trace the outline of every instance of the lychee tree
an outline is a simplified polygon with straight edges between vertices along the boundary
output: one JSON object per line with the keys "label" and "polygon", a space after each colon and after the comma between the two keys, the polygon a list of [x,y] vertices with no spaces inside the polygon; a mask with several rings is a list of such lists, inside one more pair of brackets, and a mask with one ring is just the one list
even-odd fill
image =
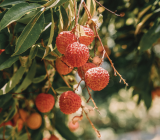
{"label": "lychee tree", "polygon": [[[111,52],[104,46],[104,42],[99,34],[99,29],[102,22],[102,15],[98,13],[97,8],[100,6],[109,11],[113,16],[117,16],[117,18],[122,18],[125,13],[117,14],[109,10],[95,0],[78,1],[74,0],[52,0],[48,1],[44,0],[2,0],[0,3],[0,73],[1,77],[0,82],[0,129],[1,139],[15,140],[20,139],[38,140],[43,139],[43,133],[46,129],[50,134],[50,140],[59,138],[55,134],[55,129],[64,138],[68,140],[74,140],[78,139],[71,131],[76,128],[72,127],[83,119],[84,114],[87,118],[89,123],[99,138],[102,136],[89,118],[89,110],[82,101],[86,103],[90,101],[94,104],[92,110],[100,112],[92,95],[91,90],[98,92],[105,88],[109,84],[109,80],[114,76],[110,76],[108,71],[101,67],[102,64],[105,58],[110,62],[114,75],[118,75],[124,87],[129,85],[114,66],[112,61],[109,56]],[[88,93],[88,100],[74,93],[83,80],[85,83],[85,88]],[[79,110],[81,110],[81,115],[73,117],[70,127],[69,129],[66,125],[67,115],[74,113]],[[101,54],[99,60],[94,64],[94,58],[97,57],[96,50],[99,50]],[[77,84],[77,82],[74,76],[77,70],[81,79]],[[137,27],[136,34],[138,34],[139,28]],[[98,41],[100,47],[96,45]],[[54,104],[58,102],[58,106]],[[11,128],[7,126],[11,124]],[[143,39],[141,43],[143,44]]]}

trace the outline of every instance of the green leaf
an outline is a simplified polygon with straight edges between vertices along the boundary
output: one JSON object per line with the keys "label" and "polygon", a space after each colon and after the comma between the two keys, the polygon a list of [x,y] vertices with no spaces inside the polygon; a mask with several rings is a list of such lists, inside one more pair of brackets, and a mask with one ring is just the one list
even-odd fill
{"label": "green leaf", "polygon": [[140,45],[139,44],[140,47],[140,51],[144,51],[152,47],[154,44],[155,43],[160,39],[160,21],[158,21],[153,25],[155,26],[151,27],[147,33],[143,35],[142,40],[141,38]]}
{"label": "green leaf", "polygon": [[26,132],[25,134],[21,135],[16,139],[18,140],[28,140],[28,137]]}
{"label": "green leaf", "polygon": [[34,59],[38,51],[38,47],[35,45],[34,44],[31,48],[29,56],[29,59]]}
{"label": "green leaf", "polygon": [[71,88],[65,87],[61,87],[57,89],[54,90],[59,94],[61,94],[67,91],[73,91],[73,89]]}
{"label": "green leaf", "polygon": [[15,53],[12,55],[18,55],[24,52],[29,48],[36,42],[39,37],[41,32],[42,32],[44,23],[44,17],[43,12],[45,11],[40,11],[26,26],[19,38],[18,38],[15,50]]}
{"label": "green leaf", "polygon": [[30,69],[22,83],[16,91],[16,93],[19,93],[23,91],[31,84],[36,73],[36,61],[34,60]]}
{"label": "green leaf", "polygon": [[6,95],[1,95],[0,98],[0,104],[1,102],[0,107],[1,109],[5,104],[6,103],[12,98],[12,94],[4,94]]}
{"label": "green leaf", "polygon": [[[87,4],[86,2],[87,8],[88,8],[90,12],[92,17],[93,17],[94,14],[96,10],[96,4],[94,0],[87,0]],[[84,25],[88,19],[88,14],[87,16],[86,10],[84,14],[82,17],[79,22],[80,25]]]}
{"label": "green leaf", "polygon": [[63,30],[67,30],[68,25],[69,21],[68,16],[66,12],[66,11],[63,6],[60,6],[60,11],[62,16],[63,22]]}
{"label": "green leaf", "polygon": [[52,22],[51,27],[49,40],[44,54],[43,58],[49,54],[49,53],[50,48],[52,52],[53,50],[52,44],[54,33],[54,28],[55,24],[54,26],[55,22],[54,24],[53,11],[51,7],[50,11],[51,9],[51,16]]}
{"label": "green leaf", "polygon": [[33,83],[39,83],[46,79],[47,75],[42,75],[42,76],[34,78],[33,81]]}
{"label": "green leaf", "polygon": [[15,57],[11,57],[0,65],[0,70],[2,70],[10,67],[20,58],[17,56],[13,56]]}
{"label": "green leaf", "polygon": [[8,83],[7,83],[1,88],[0,95],[8,93],[10,91],[18,84],[22,77],[25,72],[26,68],[24,67],[20,67],[18,70],[13,76]]}
{"label": "green leaf", "polygon": [[2,7],[15,4],[24,3],[25,3],[25,0],[4,0],[0,5],[0,7]]}
{"label": "green leaf", "polygon": [[18,4],[10,8],[7,12],[2,19],[0,23],[0,30],[1,30],[7,26],[8,25],[15,21],[17,21],[19,19],[28,12],[34,10],[40,6],[41,5],[33,3],[31,4],[25,3],[22,3]]}
{"label": "green leaf", "polygon": [[[43,58],[44,53],[45,49],[46,48],[42,48],[38,47],[38,51],[36,55],[37,56],[41,58]],[[50,54],[46,56],[45,59],[50,60],[56,60],[56,57],[51,55],[52,54]]]}
{"label": "green leaf", "polygon": [[47,3],[42,6],[49,8],[52,8],[60,6],[66,2],[70,0],[58,0],[54,1],[56,0],[52,0]]}

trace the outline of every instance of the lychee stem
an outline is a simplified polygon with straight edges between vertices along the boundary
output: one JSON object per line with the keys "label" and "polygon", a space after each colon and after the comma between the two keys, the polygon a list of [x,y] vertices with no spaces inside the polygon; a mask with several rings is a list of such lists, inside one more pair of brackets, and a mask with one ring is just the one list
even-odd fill
{"label": "lychee stem", "polygon": [[[125,80],[124,78],[123,80],[123,78],[115,68],[113,62],[112,61],[106,52],[100,37],[97,30],[96,25],[94,25],[94,29],[96,33],[96,35],[98,38],[102,47],[103,47],[103,53],[102,60],[101,64],[103,62],[105,54],[106,54],[107,57],[114,71],[114,73],[115,77],[117,73],[118,74],[120,78],[124,83],[124,85],[125,83],[127,87],[128,85],[128,84]],[[84,7],[87,12],[90,13],[84,1],[83,3]],[[89,14],[89,18],[91,18],[91,14]]]}
{"label": "lychee stem", "polygon": [[96,105],[96,104],[93,99],[91,94],[87,85],[85,83],[89,96],[90,96],[88,100],[87,99],[87,103],[88,103],[90,99],[91,99],[95,107],[94,108],[94,109],[98,109],[97,110],[100,115],[100,111],[99,111],[97,106]]}
{"label": "lychee stem", "polygon": [[[5,130],[5,124],[4,124],[4,126],[3,126],[3,139],[5,140],[5,131],[7,131]],[[4,122],[5,123],[5,122]]]}
{"label": "lychee stem", "polygon": [[83,106],[81,106],[82,109],[86,116],[92,127],[96,133],[98,138],[102,137],[101,136],[101,135],[97,129],[95,127],[89,118],[87,113],[85,111]]}
{"label": "lychee stem", "polygon": [[81,79],[77,86],[74,90],[74,92],[77,90],[80,84],[83,79]]}
{"label": "lychee stem", "polygon": [[47,67],[45,60],[43,60],[44,62],[46,72],[49,84],[49,86],[46,92],[46,94],[49,90],[51,88],[54,94],[57,96],[57,94],[53,87],[52,86],[51,82],[50,81],[48,72]]}

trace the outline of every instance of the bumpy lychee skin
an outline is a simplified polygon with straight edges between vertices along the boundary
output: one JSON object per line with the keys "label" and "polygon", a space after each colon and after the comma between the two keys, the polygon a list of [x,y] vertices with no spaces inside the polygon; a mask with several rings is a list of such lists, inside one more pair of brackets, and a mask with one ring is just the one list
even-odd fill
{"label": "bumpy lychee skin", "polygon": [[79,123],[77,121],[74,125],[72,122],[73,121],[69,122],[68,126],[71,132],[72,130],[72,132],[78,129],[79,125]]}
{"label": "bumpy lychee skin", "polygon": [[36,113],[32,113],[27,119],[26,123],[29,128],[34,130],[39,128],[41,126],[42,122],[42,118],[40,114]]}
{"label": "bumpy lychee skin", "polygon": [[100,67],[94,67],[96,68],[92,68],[88,70],[85,74],[85,81],[88,86],[93,90],[95,91],[99,91],[103,89],[108,85],[109,81],[109,75],[108,71],[107,71],[104,69]]}
{"label": "bumpy lychee skin", "polygon": [[73,67],[79,67],[85,64],[87,61],[89,57],[89,51],[86,45],[82,44],[79,43],[79,42],[75,42],[67,46],[65,56],[68,63]]}
{"label": "bumpy lychee skin", "polygon": [[60,97],[59,102],[60,110],[65,114],[71,114],[76,112],[81,106],[81,100],[80,96],[71,91],[67,91],[63,93],[62,93]]}
{"label": "bumpy lychee skin", "polygon": [[58,138],[54,135],[50,135],[52,136],[48,139],[51,140],[59,140],[59,138]]}
{"label": "bumpy lychee skin", "polygon": [[55,99],[54,98],[51,94],[41,93],[36,97],[35,103],[38,110],[43,113],[49,112],[53,107],[55,103]]}
{"label": "bumpy lychee skin", "polygon": [[80,43],[85,44],[87,46],[91,44],[94,39],[94,34],[93,30],[87,27],[84,27],[83,25],[83,29],[84,31],[86,36],[80,36],[79,39]]}
{"label": "bumpy lychee skin", "polygon": [[57,36],[56,41],[57,48],[60,53],[65,54],[66,47],[70,44],[73,44],[71,43],[76,42],[77,39],[76,38],[75,34],[71,33],[73,32],[67,31],[63,31]]}
{"label": "bumpy lychee skin", "polygon": [[83,78],[85,75],[86,71],[90,69],[91,68],[96,67],[96,65],[92,63],[85,63],[82,67],[78,67],[78,73],[81,78]]}
{"label": "bumpy lychee skin", "polygon": [[73,67],[70,66],[67,61],[65,56],[64,56],[60,58],[58,58],[57,57],[56,62],[55,66],[56,64],[56,69],[58,72],[59,73],[63,75],[65,75],[69,73],[73,70]]}

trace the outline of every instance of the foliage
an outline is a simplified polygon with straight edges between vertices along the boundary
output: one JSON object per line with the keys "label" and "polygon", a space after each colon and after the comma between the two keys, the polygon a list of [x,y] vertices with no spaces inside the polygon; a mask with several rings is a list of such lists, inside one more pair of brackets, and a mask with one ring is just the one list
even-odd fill
{"label": "foliage", "polygon": [[[73,87],[77,82],[74,76],[76,69],[71,73],[65,76],[60,75],[56,70],[54,66],[56,58],[63,55],[57,50],[56,43],[56,37],[61,31],[72,30],[75,26],[74,0],[52,0],[48,1],[44,0],[0,0],[0,50],[5,49],[5,51],[0,53],[0,108],[2,109],[0,113],[0,124],[4,122],[13,121],[13,118],[19,109],[22,108],[26,110],[30,113],[35,111],[41,114],[42,118],[42,124],[40,128],[36,130],[27,129],[26,127],[23,127],[22,131],[18,132],[17,125],[12,127],[7,126],[5,130],[1,127],[0,130],[0,134],[4,134],[7,140],[27,139],[30,137],[33,139],[38,140],[43,138],[42,132],[46,129],[45,121],[45,116],[48,116],[51,126],[56,129],[62,137],[68,140],[74,140],[79,139],[68,128],[63,120],[67,120],[66,116],[60,112],[58,107],[55,105],[51,112],[47,113],[40,113],[34,104],[35,97],[40,93],[47,92],[53,95],[57,102],[57,96],[68,90],[74,91]],[[155,88],[160,86],[160,73],[159,69],[160,53],[160,19],[159,14],[160,8],[160,4],[159,0],[148,0],[130,1],[130,2],[121,0],[117,1],[113,0],[101,1],[104,6],[112,10],[118,10],[118,13],[125,13],[125,17],[120,17],[106,11],[93,0],[86,0],[86,4],[91,16],[90,20],[84,9],[80,11],[78,24],[82,25],[89,24],[92,29],[96,25],[100,29],[99,33],[107,53],[111,52],[110,57],[115,67],[122,76],[120,77],[120,81],[124,82],[124,78],[128,84],[127,88],[133,87],[133,96],[138,94],[139,96],[138,105],[142,99],[144,100],[146,107],[149,108],[152,102],[151,91]],[[106,88],[99,92],[94,92],[93,97],[98,106],[112,95],[116,93],[126,85],[119,83],[119,78],[119,77],[114,76],[115,72],[114,69],[110,71],[110,76],[111,75],[109,84]],[[90,46],[90,50],[91,60],[94,56],[96,51],[99,53],[97,49],[102,43],[96,39]],[[77,30],[84,34],[83,30],[78,26]],[[80,1],[76,1],[76,5],[80,5]],[[53,130],[52,129],[48,131],[52,134]],[[96,55],[103,57],[101,53]],[[108,61],[107,56],[104,63]],[[4,137],[4,136],[0,135],[0,138]]]}

